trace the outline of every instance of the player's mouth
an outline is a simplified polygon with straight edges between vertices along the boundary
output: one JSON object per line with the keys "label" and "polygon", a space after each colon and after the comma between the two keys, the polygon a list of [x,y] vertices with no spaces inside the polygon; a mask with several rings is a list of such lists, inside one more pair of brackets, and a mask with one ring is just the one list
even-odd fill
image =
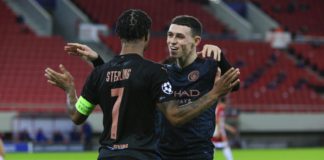
{"label": "player's mouth", "polygon": [[173,46],[169,46],[170,51],[177,51],[178,49],[178,47]]}

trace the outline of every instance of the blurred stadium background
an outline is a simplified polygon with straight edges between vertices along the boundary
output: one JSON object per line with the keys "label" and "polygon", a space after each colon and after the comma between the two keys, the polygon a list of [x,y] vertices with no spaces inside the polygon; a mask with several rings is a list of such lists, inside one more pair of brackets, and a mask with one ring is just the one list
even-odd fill
{"label": "blurred stadium background", "polygon": [[102,115],[99,109],[89,117],[87,125],[77,127],[72,124],[68,118],[65,110],[65,96],[62,91],[47,84],[44,75],[44,68],[49,67],[58,68],[58,64],[62,63],[69,69],[76,79],[76,85],[79,93],[86,77],[91,70],[89,65],[77,58],[68,56],[63,52],[63,47],[66,42],[78,42],[87,44],[96,50],[106,60],[119,53],[120,45],[119,40],[114,33],[114,23],[123,10],[131,8],[138,8],[146,11],[153,18],[152,36],[149,49],[144,53],[147,58],[157,62],[163,61],[168,55],[166,44],[166,33],[169,22],[174,16],[182,14],[192,15],[200,19],[204,26],[203,44],[215,44],[220,47],[229,61],[235,66],[240,68],[242,85],[240,91],[230,95],[230,106],[227,111],[228,122],[236,127],[239,131],[239,135],[230,135],[231,146],[235,149],[234,154],[235,159],[240,159],[239,153],[248,152],[249,149],[279,149],[324,147],[324,141],[324,25],[323,16],[324,0],[137,0],[0,0],[0,61],[1,71],[0,86],[1,90],[0,99],[0,134],[5,143],[8,158],[18,152],[47,152],[95,150],[98,148],[98,136],[102,128],[101,123]]}

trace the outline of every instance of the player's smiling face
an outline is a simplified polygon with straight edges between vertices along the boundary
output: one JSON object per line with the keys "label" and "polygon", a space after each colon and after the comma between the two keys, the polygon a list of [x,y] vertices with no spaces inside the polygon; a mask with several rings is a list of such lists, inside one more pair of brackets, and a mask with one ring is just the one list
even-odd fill
{"label": "player's smiling face", "polygon": [[174,24],[171,24],[168,31],[167,36],[167,43],[170,55],[170,57],[177,58],[182,58],[187,57],[189,54],[194,53],[195,55],[196,51],[196,44],[195,39],[192,34],[191,28],[190,28],[186,26]]}

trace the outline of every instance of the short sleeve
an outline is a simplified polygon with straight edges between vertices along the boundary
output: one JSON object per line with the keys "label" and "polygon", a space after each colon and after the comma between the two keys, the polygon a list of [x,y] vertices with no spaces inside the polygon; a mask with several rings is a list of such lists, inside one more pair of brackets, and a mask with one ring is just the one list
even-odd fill
{"label": "short sleeve", "polygon": [[104,62],[100,55],[98,55],[98,58],[92,61],[91,61],[95,68],[96,67],[97,67],[103,64],[104,64]]}
{"label": "short sleeve", "polygon": [[221,53],[221,61],[219,62],[219,66],[222,72],[223,75],[226,71],[227,71],[233,66],[228,62],[223,53]]}
{"label": "short sleeve", "polygon": [[158,67],[157,67],[153,73],[152,76],[151,80],[152,82],[151,92],[156,103],[162,103],[166,101],[172,100],[174,99],[172,85],[169,80],[166,68],[165,69],[162,65]]}
{"label": "short sleeve", "polygon": [[[221,53],[221,60],[219,64],[219,66],[222,72],[222,75],[228,71],[232,66],[227,60],[225,57],[223,53]],[[236,91],[239,90],[240,86],[240,84],[239,84],[235,86],[234,87],[232,90],[232,91]]]}

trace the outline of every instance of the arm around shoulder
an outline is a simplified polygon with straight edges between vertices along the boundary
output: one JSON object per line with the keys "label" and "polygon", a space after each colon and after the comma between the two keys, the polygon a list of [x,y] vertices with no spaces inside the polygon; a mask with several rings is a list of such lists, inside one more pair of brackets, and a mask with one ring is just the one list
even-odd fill
{"label": "arm around shoulder", "polygon": [[207,93],[194,102],[179,106],[176,100],[169,101],[162,103],[157,104],[158,109],[163,113],[166,118],[172,125],[176,126],[180,126],[186,123],[199,115],[211,106],[217,100],[218,96],[217,94]]}
{"label": "arm around shoulder", "polygon": [[183,125],[185,123],[191,120],[199,115],[207,109],[212,106],[212,105],[216,100],[222,96],[223,96],[230,92],[233,88],[235,86],[239,83],[238,74],[239,76],[239,71],[238,69],[230,68],[222,77],[220,69],[217,70],[219,70],[216,75],[215,79],[214,86],[211,91],[191,103],[179,106],[177,102],[175,101],[169,101],[162,103],[157,104],[158,109],[160,110],[169,121],[172,125],[177,126]]}

